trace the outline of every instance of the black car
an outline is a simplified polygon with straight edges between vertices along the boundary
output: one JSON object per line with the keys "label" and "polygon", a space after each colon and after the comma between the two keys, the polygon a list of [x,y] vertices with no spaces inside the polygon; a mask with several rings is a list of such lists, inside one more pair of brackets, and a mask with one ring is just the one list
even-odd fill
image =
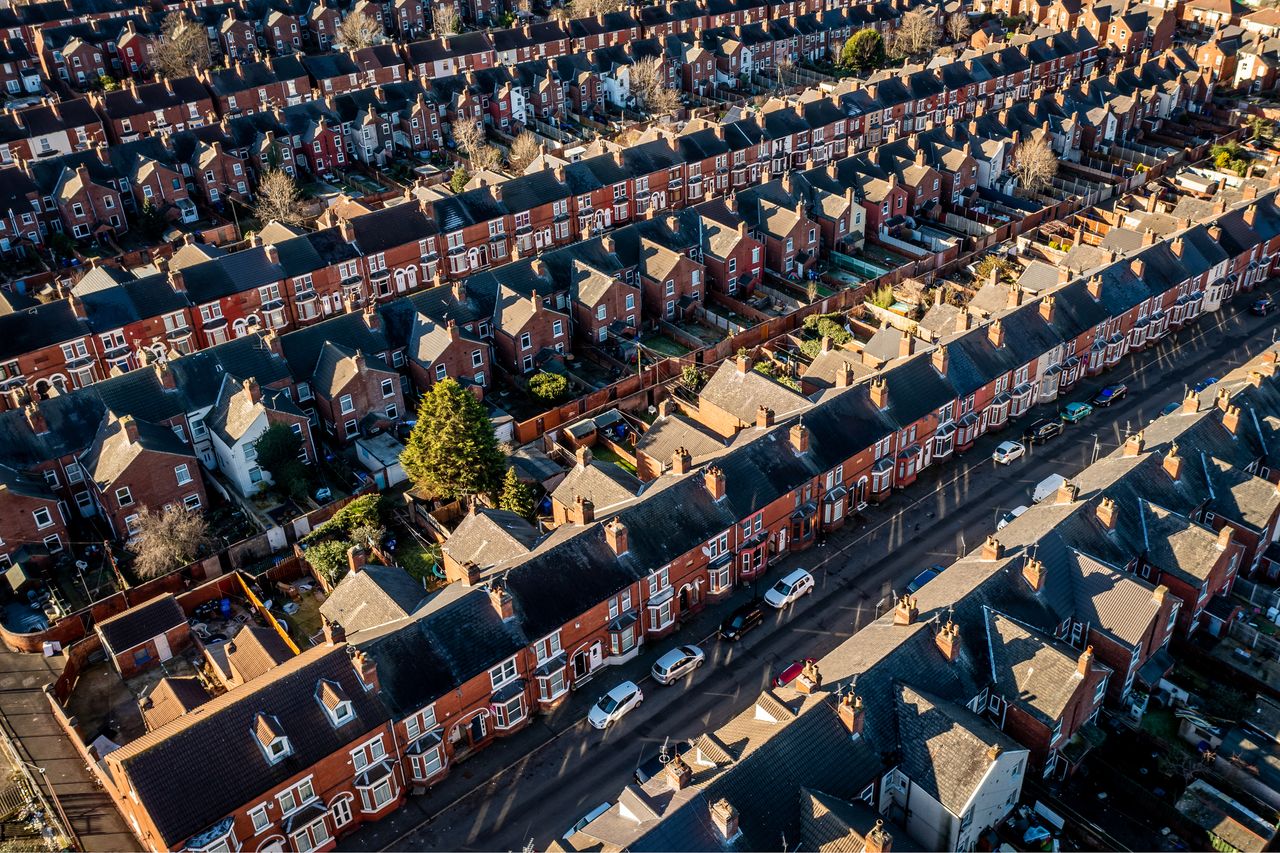
{"label": "black car", "polygon": [[1260,316],[1265,316],[1271,312],[1276,306],[1276,300],[1272,297],[1268,295],[1255,300],[1252,304],[1250,308],[1251,313]]}
{"label": "black car", "polygon": [[1096,396],[1092,399],[1092,404],[1096,407],[1106,407],[1117,401],[1127,397],[1127,386],[1122,383],[1118,384],[1107,386],[1100,390]]}
{"label": "black car", "polygon": [[637,783],[642,785],[651,778],[660,774],[667,763],[675,757],[684,755],[692,749],[692,743],[685,741],[678,741],[673,745],[664,744],[661,748],[646,760],[640,763],[635,769],[634,776]]}
{"label": "black car", "polygon": [[758,598],[736,609],[721,625],[719,631],[720,637],[727,640],[738,640],[749,631],[757,627],[763,622],[765,615],[763,599]]}
{"label": "black car", "polygon": [[1043,443],[1061,434],[1064,428],[1059,420],[1039,419],[1026,428],[1023,434],[1023,440],[1029,444]]}

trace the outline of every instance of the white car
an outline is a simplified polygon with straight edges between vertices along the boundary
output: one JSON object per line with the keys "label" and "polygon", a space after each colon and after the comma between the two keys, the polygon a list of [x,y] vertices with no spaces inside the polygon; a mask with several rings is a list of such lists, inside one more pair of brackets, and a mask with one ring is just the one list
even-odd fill
{"label": "white car", "polygon": [[1011,523],[1023,514],[1028,511],[1027,505],[1021,505],[1012,509],[1000,519],[997,526],[997,530],[1001,530]]}
{"label": "white car", "polygon": [[1021,443],[1013,441],[1006,441],[999,444],[993,453],[992,457],[994,461],[1000,464],[1010,464],[1025,455],[1025,447]]}
{"label": "white car", "polygon": [[693,645],[681,645],[663,655],[654,663],[651,671],[654,678],[659,684],[670,685],[702,665],[705,658],[703,651],[698,647]]}
{"label": "white car", "polygon": [[780,580],[764,594],[764,601],[776,608],[780,609],[797,600],[802,596],[811,593],[815,586],[814,578],[805,569],[796,569]]}
{"label": "white car", "polygon": [[608,802],[604,802],[590,811],[582,818],[575,823],[568,831],[563,834],[562,838],[568,840],[575,834],[583,829],[610,809],[612,804]]}
{"label": "white car", "polygon": [[588,722],[594,727],[602,730],[619,720],[643,701],[643,693],[637,685],[630,681],[624,681],[612,689],[598,700],[592,707],[588,715]]}

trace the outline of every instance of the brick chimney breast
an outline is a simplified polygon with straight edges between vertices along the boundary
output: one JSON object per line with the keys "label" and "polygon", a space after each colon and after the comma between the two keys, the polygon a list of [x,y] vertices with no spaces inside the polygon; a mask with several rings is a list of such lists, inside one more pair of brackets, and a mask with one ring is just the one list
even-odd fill
{"label": "brick chimney breast", "polygon": [[1095,511],[1096,516],[1099,521],[1106,529],[1111,530],[1115,528],[1117,509],[1116,503],[1113,499],[1106,497],[1101,500],[1098,504]]}
{"label": "brick chimney breast", "polygon": [[1003,557],[1004,551],[1004,546],[996,537],[989,535],[984,541],[981,552],[981,559],[992,561],[999,560]]}
{"label": "brick chimney breast", "polygon": [[1239,430],[1241,417],[1241,411],[1239,407],[1235,405],[1230,405],[1225,410],[1222,417],[1222,426],[1233,435],[1237,435]]}
{"label": "brick chimney breast", "polygon": [[605,540],[616,556],[622,556],[628,552],[628,533],[626,525],[616,518],[604,526]]}
{"label": "brick chimney breast", "polygon": [[672,473],[678,476],[687,474],[691,466],[691,456],[687,448],[680,446],[674,453],[672,459]]}
{"label": "brick chimney breast", "polygon": [[861,697],[850,692],[843,695],[837,706],[837,713],[838,717],[853,738],[858,738],[862,733],[865,716],[864,704]]}
{"label": "brick chimney breast", "polygon": [[899,626],[905,626],[913,624],[918,616],[918,610],[916,599],[908,594],[904,594],[898,600],[894,612],[893,624]]}
{"label": "brick chimney breast", "polygon": [[1082,677],[1087,677],[1091,669],[1094,657],[1093,645],[1088,645],[1078,658],[1077,669],[1077,674]]}
{"label": "brick chimney breast", "polygon": [[958,626],[953,621],[949,620],[935,635],[935,640],[939,649],[948,662],[953,662],[958,658],[960,650],[960,639]]}
{"label": "brick chimney breast", "polygon": [[1046,571],[1043,563],[1034,557],[1030,557],[1025,561],[1023,569],[1023,576],[1032,589],[1038,592],[1043,589],[1046,576]]}
{"label": "brick chimney breast", "polygon": [[712,498],[717,501],[723,498],[726,492],[726,487],[725,476],[722,470],[719,466],[711,465],[704,472],[704,484]]}

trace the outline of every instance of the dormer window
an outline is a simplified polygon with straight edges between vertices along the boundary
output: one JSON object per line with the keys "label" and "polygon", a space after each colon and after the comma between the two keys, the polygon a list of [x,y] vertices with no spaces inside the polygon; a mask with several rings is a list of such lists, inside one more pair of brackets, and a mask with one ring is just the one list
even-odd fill
{"label": "dormer window", "polygon": [[321,680],[317,690],[316,697],[324,709],[332,725],[336,728],[340,727],[354,718],[354,710],[351,702],[343,690],[337,683],[327,680]]}
{"label": "dormer window", "polygon": [[284,733],[277,716],[259,713],[255,719],[254,734],[268,762],[274,765],[292,753],[292,748],[288,738]]}

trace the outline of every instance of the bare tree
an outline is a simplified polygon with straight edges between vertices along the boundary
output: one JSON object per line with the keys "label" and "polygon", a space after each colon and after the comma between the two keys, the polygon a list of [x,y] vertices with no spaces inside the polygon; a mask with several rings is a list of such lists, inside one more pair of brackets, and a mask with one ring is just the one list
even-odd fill
{"label": "bare tree", "polygon": [[[779,89],[784,90],[799,82],[796,73],[796,63],[788,57],[785,57],[777,63],[776,70],[776,77]],[[792,79],[795,82],[788,84],[788,79]]]}
{"label": "bare tree", "polygon": [[335,42],[342,50],[355,50],[367,47],[381,42],[385,35],[382,21],[379,15],[352,10],[339,24]]}
{"label": "bare tree", "polygon": [[590,17],[600,14],[605,14],[622,10],[626,5],[626,0],[569,0],[567,5],[573,18]]}
{"label": "bare tree", "polygon": [[971,25],[967,14],[962,11],[957,11],[949,16],[946,21],[946,33],[949,39],[953,42],[967,41],[972,31]]}
{"label": "bare tree", "polygon": [[178,78],[192,75],[195,69],[206,69],[210,67],[210,47],[208,37],[204,29],[191,21],[182,12],[171,12],[163,19],[160,36],[153,53],[152,64],[155,71],[169,78]]}
{"label": "bare tree", "polygon": [[929,10],[914,9],[904,14],[898,27],[890,39],[890,51],[902,57],[915,56],[933,52],[938,46],[940,33],[935,15]]}
{"label": "bare tree", "polygon": [[564,24],[568,22],[571,18],[571,12],[567,5],[561,4],[552,7],[549,12],[549,20]]}
{"label": "bare tree", "polygon": [[508,157],[508,161],[512,171],[519,174],[523,174],[525,170],[541,153],[541,146],[534,134],[525,130],[514,139]]}
{"label": "bare tree", "polygon": [[1058,164],[1057,156],[1045,138],[1024,140],[1013,152],[1014,164],[1011,170],[1019,179],[1023,188],[1030,193],[1037,193],[1049,185],[1057,172]]}
{"label": "bare tree", "polygon": [[646,111],[651,115],[665,115],[674,112],[680,105],[678,93],[666,85],[666,75],[664,65],[659,57],[646,57],[633,62],[630,71],[630,91],[643,104]]}
{"label": "bare tree", "polygon": [[457,148],[469,158],[472,172],[483,169],[490,169],[496,166],[501,159],[501,153],[486,141],[486,136],[482,123],[466,119],[461,119],[453,123],[452,129]]}
{"label": "bare tree", "polygon": [[302,194],[291,176],[280,169],[272,169],[265,172],[259,181],[256,214],[263,224],[273,221],[288,225],[301,225],[305,219],[302,206]]}
{"label": "bare tree", "polygon": [[129,550],[134,556],[134,571],[141,578],[154,578],[189,564],[208,548],[211,542],[203,515],[198,512],[191,512],[180,506],[172,506],[159,513],[154,513],[146,508],[142,509],[137,520],[138,532],[129,546]]}

